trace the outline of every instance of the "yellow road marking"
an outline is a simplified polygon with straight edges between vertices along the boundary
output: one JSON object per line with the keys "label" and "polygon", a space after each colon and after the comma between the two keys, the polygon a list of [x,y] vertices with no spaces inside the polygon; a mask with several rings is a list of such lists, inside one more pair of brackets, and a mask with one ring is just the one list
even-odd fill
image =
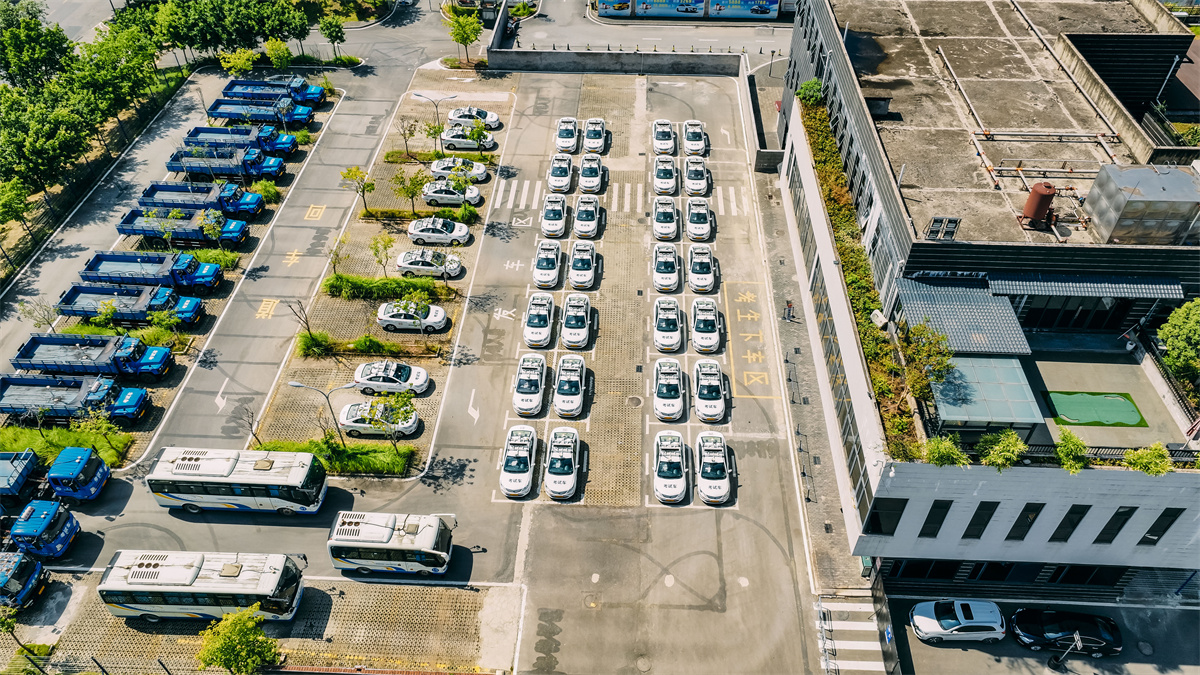
{"label": "yellow road marking", "polygon": [[277,299],[263,299],[255,316],[256,319],[268,319],[272,318],[275,310],[280,301]]}
{"label": "yellow road marking", "polygon": [[298,248],[287,254],[284,261],[289,267],[299,262],[300,258],[300,253]]}
{"label": "yellow road marking", "polygon": [[318,220],[322,217],[327,205],[310,205],[304,217],[305,220]]}

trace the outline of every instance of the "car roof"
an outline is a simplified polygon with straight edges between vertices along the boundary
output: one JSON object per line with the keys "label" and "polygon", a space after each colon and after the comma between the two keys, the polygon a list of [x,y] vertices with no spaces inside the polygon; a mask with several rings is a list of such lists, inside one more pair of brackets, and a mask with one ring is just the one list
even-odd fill
{"label": "car roof", "polygon": [[955,602],[956,609],[964,624],[977,624],[996,625],[1002,621],[1002,615],[998,606],[990,601],[976,600],[960,600]]}
{"label": "car roof", "polygon": [[589,302],[587,296],[580,294],[571,294],[566,299],[566,305],[568,309],[586,306]]}
{"label": "car roof", "polygon": [[546,252],[554,251],[556,252],[560,250],[560,246],[558,242],[553,240],[545,241],[545,240],[539,244],[538,251],[539,254]]}

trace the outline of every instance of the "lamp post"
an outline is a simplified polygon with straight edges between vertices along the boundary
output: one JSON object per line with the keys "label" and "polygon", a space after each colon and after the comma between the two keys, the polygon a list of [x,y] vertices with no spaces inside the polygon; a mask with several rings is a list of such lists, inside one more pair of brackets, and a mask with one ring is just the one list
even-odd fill
{"label": "lamp post", "polygon": [[769,64],[769,69],[768,76],[771,77],[773,70],[773,64],[775,59],[775,55],[777,50],[772,49],[771,51],[770,49],[771,57]]}
{"label": "lamp post", "polygon": [[328,392],[324,392],[317,388],[295,381],[289,381],[288,386],[295,388],[302,388],[314,391],[322,395],[325,399],[333,420],[334,425],[338,432],[339,438],[344,449],[347,447],[339,425],[338,424],[338,418],[332,406],[330,395],[335,391],[354,387],[355,383],[349,383],[332,389]]}
{"label": "lamp post", "polygon": [[[433,103],[435,110],[435,120],[433,124],[436,126],[440,124],[440,115],[439,104],[444,101],[457,98],[457,95],[451,95],[437,99],[436,100],[424,95],[414,92],[412,96],[424,99]],[[438,143],[438,147],[441,148],[441,139],[439,134]]]}

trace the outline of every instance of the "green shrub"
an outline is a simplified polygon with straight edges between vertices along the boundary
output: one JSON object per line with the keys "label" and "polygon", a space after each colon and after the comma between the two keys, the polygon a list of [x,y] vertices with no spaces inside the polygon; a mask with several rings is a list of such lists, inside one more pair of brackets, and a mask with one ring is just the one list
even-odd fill
{"label": "green shrub", "polygon": [[1126,450],[1122,464],[1130,469],[1141,471],[1152,476],[1160,476],[1175,470],[1169,453],[1163,444],[1160,442],[1144,448]]}
{"label": "green shrub", "polygon": [[303,356],[308,357],[321,357],[328,356],[334,353],[336,345],[334,341],[327,333],[319,331],[313,332],[309,332],[305,331],[300,334],[298,342],[298,353]]}
{"label": "green shrub", "polygon": [[45,464],[53,461],[64,447],[93,447],[105,462],[111,467],[119,466],[133,442],[133,436],[125,433],[117,434],[110,434],[106,440],[103,436],[59,427],[44,427],[41,434],[37,429],[15,426],[0,427],[0,446],[8,450],[30,448]]}
{"label": "green shrub", "polygon": [[326,65],[345,67],[351,67],[359,65],[362,61],[357,57],[346,55],[338,55],[332,59],[325,61]]}
{"label": "green shrub", "polygon": [[512,17],[521,18],[533,15],[536,11],[532,4],[523,0],[523,1],[510,8],[509,12]]}
{"label": "green shrub", "polygon": [[456,217],[456,213],[454,209],[444,207],[436,210],[433,215],[438,218],[455,219]]}
{"label": "green shrub", "polygon": [[378,339],[371,335],[367,334],[345,345],[350,349],[362,354],[374,355],[395,356],[405,355],[407,351],[402,345],[386,343]]}
{"label": "green shrub", "polygon": [[957,433],[948,436],[931,438],[925,443],[924,452],[925,462],[937,466],[967,466],[970,462],[968,456],[961,450],[959,436]]}
{"label": "green shrub", "polygon": [[458,157],[482,163],[494,167],[497,163],[495,155],[490,153],[484,153],[481,160],[480,153],[464,153],[456,152],[446,153],[439,151],[422,151],[406,152],[402,150],[392,150],[385,153],[384,161],[388,163],[426,163],[446,157]]}
{"label": "green shrub", "polygon": [[312,135],[310,131],[306,129],[301,129],[294,134],[298,145],[308,145],[312,143]]}
{"label": "green shrub", "polygon": [[[369,213],[364,209],[359,212],[359,220],[397,220],[406,222],[413,219],[435,215],[434,212],[426,210],[418,210],[414,216],[414,212],[408,209],[388,209],[372,208]],[[446,210],[450,215],[443,217],[451,217],[454,211]]]}
{"label": "green shrub", "polygon": [[1088,458],[1086,457],[1087,447],[1081,439],[1068,429],[1061,427],[1061,435],[1055,446],[1055,452],[1061,466],[1072,475],[1076,474],[1088,466]]}
{"label": "green shrub", "polygon": [[247,190],[250,192],[262,195],[264,201],[268,204],[275,204],[281,202],[281,194],[274,181],[265,179],[254,182]]}
{"label": "green shrub", "polygon": [[348,443],[343,450],[336,432],[331,432],[324,437],[303,442],[276,440],[266,442],[259,446],[258,450],[281,452],[310,452],[319,458],[331,474],[347,474],[351,473],[401,475],[406,471],[416,449],[410,445],[400,446],[399,451],[394,451],[388,444]]}
{"label": "green shrub", "polygon": [[819,79],[813,78],[803,83],[796,93],[797,97],[804,103],[811,106],[820,105],[823,101],[823,87],[822,83]]}
{"label": "green shrub", "polygon": [[84,323],[73,324],[59,329],[60,333],[80,335],[118,335],[123,334],[121,330],[107,327],[95,326]]}
{"label": "green shrub", "polygon": [[479,216],[478,210],[473,206],[467,203],[463,203],[457,211],[454,219],[468,225],[473,224],[478,220]]}
{"label": "green shrub", "polygon": [[1007,429],[1001,432],[983,435],[975,446],[975,450],[979,454],[981,463],[985,465],[995,467],[999,472],[1016,464],[1027,449],[1025,442],[1011,429]]}
{"label": "green shrub", "polygon": [[187,252],[196,257],[200,263],[217,264],[224,270],[229,270],[236,269],[240,262],[241,254],[231,251],[217,248],[219,249],[195,249]]}
{"label": "green shrub", "polygon": [[153,326],[134,331],[130,334],[139,339],[147,346],[172,346],[175,339],[175,334],[171,331],[160,326]]}
{"label": "green shrub", "polygon": [[436,293],[436,282],[429,277],[404,278],[374,278],[343,274],[334,274],[326,278],[322,284],[323,290],[331,296],[351,300],[359,299],[381,301],[389,301],[398,300],[413,291],[424,291],[432,296]]}

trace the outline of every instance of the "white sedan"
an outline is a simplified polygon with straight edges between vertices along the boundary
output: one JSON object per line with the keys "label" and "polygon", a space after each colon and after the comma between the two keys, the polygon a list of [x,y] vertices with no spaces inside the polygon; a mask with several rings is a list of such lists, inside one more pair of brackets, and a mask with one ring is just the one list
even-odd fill
{"label": "white sedan", "polygon": [[688,157],[685,163],[684,176],[684,190],[688,195],[697,196],[703,195],[707,193],[709,188],[709,175],[705,160],[700,157]]}
{"label": "white sedan", "polygon": [[575,354],[564,354],[559,360],[556,375],[557,384],[553,398],[553,407],[556,413],[562,417],[567,418],[577,417],[582,413],[584,392],[586,383],[586,368],[584,358]]}
{"label": "white sedan", "polygon": [[574,216],[573,227],[574,233],[577,237],[586,238],[594,238],[598,233],[600,217],[599,201],[597,197],[589,195],[582,195],[577,198]]}
{"label": "white sedan", "polygon": [[546,363],[545,357],[540,354],[528,354],[520,358],[517,375],[514,385],[512,401],[515,412],[522,416],[535,416],[542,410],[545,385]]}
{"label": "white sedan", "polygon": [[428,243],[437,244],[462,245],[470,238],[469,229],[466,224],[442,218],[430,217],[415,220],[410,222],[407,231],[410,240],[419,245],[423,245]]}
{"label": "white sedan", "polygon": [[688,469],[683,436],[678,431],[659,431],[655,436],[654,449],[654,468],[653,488],[656,498],[662,503],[678,503],[686,499],[688,487]]}
{"label": "white sedan", "polygon": [[675,238],[678,233],[679,225],[674,198],[661,196],[654,198],[652,231],[655,238],[661,240],[669,240]]}
{"label": "white sedan", "polygon": [[370,396],[380,393],[393,393],[412,391],[419,394],[427,390],[431,381],[427,372],[424,368],[410,366],[401,362],[383,360],[359,365],[355,371],[353,382],[361,393]]}
{"label": "white sedan", "polygon": [[573,244],[568,279],[572,288],[577,289],[591,288],[595,282],[595,271],[596,265],[595,246],[590,242],[577,241]]}
{"label": "white sedan", "polygon": [[658,119],[653,122],[652,133],[652,143],[654,154],[673,154],[675,150],[675,134],[670,121],[666,119]]}
{"label": "white sedan", "polygon": [[416,432],[419,420],[415,410],[411,410],[402,419],[388,407],[381,403],[356,403],[347,405],[340,411],[338,425],[349,437],[356,438],[366,435],[379,435],[387,437],[407,436]]}
{"label": "white sedan", "polygon": [[659,244],[654,247],[653,256],[652,282],[655,289],[661,292],[675,291],[679,287],[680,277],[676,249],[672,244]]}
{"label": "white sedan", "polygon": [[698,457],[697,494],[705,504],[723,504],[731,497],[731,478],[732,472],[728,449],[724,436],[720,432],[706,430],[699,433],[696,437],[695,444]]}
{"label": "white sedan", "polygon": [[448,322],[448,317],[444,309],[435,305],[419,305],[410,301],[398,301],[381,305],[377,311],[377,322],[386,332],[394,332],[402,330],[419,330],[430,333],[445,327]]}
{"label": "white sedan", "polygon": [[573,496],[577,488],[580,459],[579,454],[579,434],[573,427],[564,426],[553,429],[550,435],[545,472],[543,479],[547,495],[553,499],[567,499]]}
{"label": "white sedan", "polygon": [[565,197],[558,194],[546,194],[544,201],[540,227],[544,236],[563,236],[566,231],[567,210]]}
{"label": "white sedan", "polygon": [[583,137],[584,152],[600,153],[604,152],[606,145],[606,124],[604,119],[600,118],[589,118],[585,123]]}
{"label": "white sedan", "polygon": [[655,363],[654,369],[653,400],[653,410],[658,419],[664,421],[674,421],[682,418],[686,405],[685,385],[679,361],[673,358],[660,358]]}
{"label": "white sedan", "polygon": [[704,422],[713,423],[718,423],[724,418],[726,411],[726,389],[723,375],[719,363],[713,359],[700,359],[695,363],[693,373],[693,387],[695,394],[694,406],[698,417]]}
{"label": "white sedan", "polygon": [[688,120],[684,122],[684,139],[683,144],[685,153],[689,155],[698,155],[703,154],[706,148],[706,141],[703,123],[698,120]]}
{"label": "white sedan", "polygon": [[526,497],[529,493],[533,483],[533,467],[536,463],[536,450],[537,440],[535,428],[527,425],[515,425],[509,431],[505,442],[500,480],[501,491],[506,497],[515,498]]}
{"label": "white sedan", "polygon": [[448,115],[448,122],[453,125],[461,125],[469,127],[473,126],[477,120],[482,121],[486,129],[494,129],[500,126],[500,122],[498,114],[478,108],[468,106],[452,109]]}
{"label": "white sedan", "polygon": [[702,241],[708,239],[711,235],[712,228],[711,213],[707,199],[696,197],[687,199],[686,220],[686,233],[688,238],[694,241]]}
{"label": "white sedan", "polygon": [[710,246],[706,244],[691,244],[688,249],[688,285],[694,292],[703,293],[712,291],[715,287],[716,272],[715,274],[716,263]]}
{"label": "white sedan", "polygon": [[554,154],[551,160],[550,167],[547,172],[547,182],[549,190],[553,192],[568,192],[571,188],[573,173],[572,157],[569,154]]}
{"label": "white sedan", "polygon": [[577,149],[579,137],[578,123],[576,119],[572,117],[563,117],[558,120],[556,127],[556,134],[555,145],[558,152],[573,153]]}
{"label": "white sedan", "polygon": [[560,263],[561,247],[557,241],[543,240],[539,245],[533,264],[533,281],[538,288],[552,288],[558,284],[560,273]]}
{"label": "white sedan", "polygon": [[721,341],[721,321],[716,304],[713,300],[706,298],[697,298],[692,301],[691,312],[692,318],[691,337],[693,348],[700,353],[713,353],[719,348]]}
{"label": "white sedan", "polygon": [[603,171],[602,161],[600,155],[592,153],[584,155],[581,159],[579,176],[579,187],[581,191],[589,193],[595,193],[601,190]]}
{"label": "white sedan", "polygon": [[585,349],[591,337],[591,312],[590,301],[586,295],[577,293],[566,296],[560,330],[560,338],[564,347],[572,349]]}
{"label": "white sedan", "polygon": [[485,132],[483,138],[477,142],[469,137],[472,130],[473,124],[471,126],[455,125],[447,127],[441,134],[442,145],[449,150],[465,149],[484,150],[493,148],[496,144],[492,134]]}
{"label": "white sedan", "polygon": [[655,194],[664,195],[674,194],[677,188],[678,177],[674,160],[670,157],[656,157],[654,165],[654,169],[651,175],[652,185]]}
{"label": "white sedan", "polygon": [[430,174],[439,179],[445,179],[454,174],[462,174],[472,182],[481,182],[487,179],[488,174],[486,166],[481,163],[458,157],[447,157],[434,161],[430,166]]}
{"label": "white sedan", "polygon": [[455,188],[449,181],[442,180],[426,184],[422,189],[422,197],[429,206],[452,205],[460,205],[465,202],[476,206],[482,202],[482,195],[476,186],[467,186],[464,192]]}
{"label": "white sedan", "polygon": [[530,296],[525,317],[525,324],[523,328],[523,338],[527,346],[534,348],[545,347],[549,345],[551,341],[553,320],[555,307],[554,298],[550,293],[535,293]]}
{"label": "white sedan", "polygon": [[458,276],[463,270],[461,260],[456,256],[426,249],[413,249],[400,254],[396,263],[396,268],[403,277],[422,276],[431,276],[445,279]]}
{"label": "white sedan", "polygon": [[674,297],[660,297],[655,300],[652,314],[654,322],[653,335],[653,343],[660,352],[678,352],[684,344],[683,329],[678,302]]}

